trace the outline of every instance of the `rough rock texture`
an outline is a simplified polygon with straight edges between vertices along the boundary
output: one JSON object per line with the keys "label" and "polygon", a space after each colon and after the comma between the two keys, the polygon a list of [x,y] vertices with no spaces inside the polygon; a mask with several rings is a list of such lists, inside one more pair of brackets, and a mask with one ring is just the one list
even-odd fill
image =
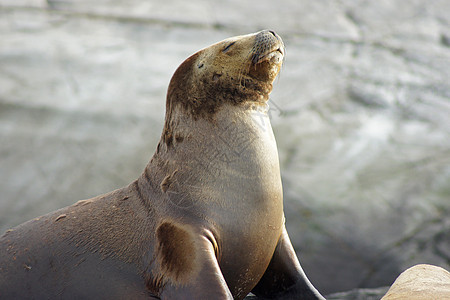
{"label": "rough rock texture", "polygon": [[400,300],[404,299],[413,300],[444,299],[450,299],[450,273],[444,269],[436,266],[421,264],[410,268],[403,272],[395,281],[386,294],[381,300]]}
{"label": "rough rock texture", "polygon": [[389,286],[401,271],[412,265],[423,262],[450,268],[450,13],[450,2],[446,0],[381,1],[345,0],[335,1],[321,0],[239,1],[173,0],[157,1],[129,0],[0,0],[0,231],[5,230],[35,216],[89,197],[123,186],[138,176],[153,153],[161,132],[167,85],[176,67],[191,53],[223,38],[269,28],[278,32],[284,39],[287,49],[286,62],[271,98],[271,117],[280,152],[288,230],[309,277],[323,294],[363,287]]}
{"label": "rough rock texture", "polygon": [[370,289],[357,289],[346,292],[343,292],[331,294],[326,296],[326,300],[377,300],[381,299],[388,289],[387,287],[380,287],[382,288]]}
{"label": "rough rock texture", "polygon": [[[387,291],[389,287],[379,287],[381,288],[365,289],[356,289],[349,291],[330,294],[324,297],[328,300],[380,300]],[[261,299],[251,294],[244,299],[247,300],[256,300]]]}

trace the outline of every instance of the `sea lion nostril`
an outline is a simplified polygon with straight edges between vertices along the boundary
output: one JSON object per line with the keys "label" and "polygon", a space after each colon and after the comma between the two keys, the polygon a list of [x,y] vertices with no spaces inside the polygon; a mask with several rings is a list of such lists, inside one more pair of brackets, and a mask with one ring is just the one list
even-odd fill
{"label": "sea lion nostril", "polygon": [[272,35],[276,37],[277,36],[275,32],[271,30],[269,30],[269,31]]}

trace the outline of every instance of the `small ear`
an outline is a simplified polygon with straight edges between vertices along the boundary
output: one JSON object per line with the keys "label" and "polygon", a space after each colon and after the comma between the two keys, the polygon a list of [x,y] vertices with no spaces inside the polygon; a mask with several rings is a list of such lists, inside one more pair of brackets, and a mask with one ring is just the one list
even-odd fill
{"label": "small ear", "polygon": [[203,67],[204,65],[204,63],[203,62],[199,62],[197,65],[197,66],[199,69]]}

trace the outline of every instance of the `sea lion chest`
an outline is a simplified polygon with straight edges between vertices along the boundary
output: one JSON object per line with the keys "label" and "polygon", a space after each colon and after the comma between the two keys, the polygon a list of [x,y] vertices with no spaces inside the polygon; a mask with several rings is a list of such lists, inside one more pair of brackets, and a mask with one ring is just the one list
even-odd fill
{"label": "sea lion chest", "polygon": [[239,294],[238,287],[245,293],[246,287],[254,286],[262,276],[270,261],[282,231],[284,221],[282,199],[282,189],[276,144],[267,114],[262,109],[248,110],[238,113],[224,109],[218,116],[213,126],[207,123],[203,126],[198,126],[196,132],[187,134],[181,130],[173,135],[184,136],[182,143],[172,145],[170,156],[172,161],[164,164],[169,168],[161,184],[165,201],[175,219],[178,215],[191,216],[193,223],[201,223],[214,233],[218,246],[217,259],[229,287],[234,295]]}

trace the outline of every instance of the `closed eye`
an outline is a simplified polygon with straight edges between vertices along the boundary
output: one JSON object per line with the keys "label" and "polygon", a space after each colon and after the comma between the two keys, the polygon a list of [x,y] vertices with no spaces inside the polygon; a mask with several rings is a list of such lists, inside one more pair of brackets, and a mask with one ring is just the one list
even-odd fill
{"label": "closed eye", "polygon": [[236,43],[234,42],[231,43],[225,47],[222,51],[225,52],[227,52],[231,46],[232,46]]}

